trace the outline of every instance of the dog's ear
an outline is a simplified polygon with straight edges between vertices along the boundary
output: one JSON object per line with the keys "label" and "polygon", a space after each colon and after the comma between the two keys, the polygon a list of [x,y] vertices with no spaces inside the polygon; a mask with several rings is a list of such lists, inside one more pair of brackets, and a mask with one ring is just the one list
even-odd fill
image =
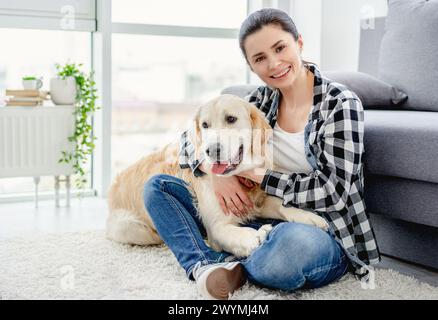
{"label": "dog's ear", "polygon": [[193,139],[191,140],[194,145],[195,151],[195,158],[199,160],[201,153],[202,137],[200,127],[200,112],[201,108],[198,108],[198,109],[193,119]]}
{"label": "dog's ear", "polygon": [[265,158],[266,145],[267,141],[271,138],[272,132],[272,128],[271,128],[263,114],[258,108],[251,104],[248,104],[248,107],[250,115],[252,130],[252,143],[251,147],[252,155],[259,155]]}

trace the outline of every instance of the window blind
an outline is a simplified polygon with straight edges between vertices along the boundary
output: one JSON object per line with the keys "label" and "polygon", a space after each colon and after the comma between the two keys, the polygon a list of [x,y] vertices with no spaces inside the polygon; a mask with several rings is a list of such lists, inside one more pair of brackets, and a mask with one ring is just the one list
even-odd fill
{"label": "window blind", "polygon": [[96,31],[96,0],[40,0],[36,1],[30,0],[17,0],[13,1],[7,0],[0,0],[0,27],[7,28],[22,28],[43,29],[81,31]]}

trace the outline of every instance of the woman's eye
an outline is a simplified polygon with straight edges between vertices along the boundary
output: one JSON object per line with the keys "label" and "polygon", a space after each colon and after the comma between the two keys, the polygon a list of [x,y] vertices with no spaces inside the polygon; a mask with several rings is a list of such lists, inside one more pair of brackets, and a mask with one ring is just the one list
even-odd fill
{"label": "woman's eye", "polygon": [[202,125],[202,127],[206,129],[207,127],[208,129],[208,124],[205,122],[203,122]]}
{"label": "woman's eye", "polygon": [[237,120],[237,118],[233,116],[227,116],[226,121],[230,124],[235,123]]}
{"label": "woman's eye", "polygon": [[277,53],[283,50],[285,46],[283,45],[278,47],[277,46],[276,51]]}
{"label": "woman's eye", "polygon": [[258,57],[257,59],[256,57],[255,63],[262,61],[264,58],[265,57]]}

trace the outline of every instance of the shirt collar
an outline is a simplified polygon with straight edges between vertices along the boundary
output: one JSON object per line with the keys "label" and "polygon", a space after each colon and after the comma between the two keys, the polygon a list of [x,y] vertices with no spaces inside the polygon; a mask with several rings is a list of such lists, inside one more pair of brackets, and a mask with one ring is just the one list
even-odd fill
{"label": "shirt collar", "polygon": [[[322,76],[318,68],[315,64],[310,63],[306,63],[304,66],[310,71],[314,74],[313,95],[313,104],[308,120],[312,121],[319,118],[319,109],[318,107],[321,102],[326,91],[327,85],[327,79]],[[270,111],[271,115],[271,119],[270,123],[273,128],[276,122],[278,109],[281,95],[280,90],[277,88],[273,90],[273,91],[269,99],[273,101]]]}

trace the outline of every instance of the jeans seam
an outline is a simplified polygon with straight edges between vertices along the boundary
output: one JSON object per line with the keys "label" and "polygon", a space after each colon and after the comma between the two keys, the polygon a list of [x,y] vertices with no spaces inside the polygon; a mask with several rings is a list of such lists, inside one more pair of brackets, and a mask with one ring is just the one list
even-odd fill
{"label": "jeans seam", "polygon": [[[305,274],[306,277],[308,277],[312,276],[317,273],[330,270],[331,271],[339,267],[343,263],[345,259],[345,255],[344,254],[341,258],[340,262],[336,264],[333,267],[333,264],[327,264],[323,266],[318,266],[320,267],[313,268],[311,272]],[[348,268],[348,265],[347,266]]]}
{"label": "jeans seam", "polygon": [[163,190],[163,187],[166,188],[166,192],[163,193],[165,194],[167,199],[171,201],[170,202],[174,208],[176,208],[182,217],[183,223],[184,221],[185,226],[189,231],[190,237],[192,241],[192,242],[198,250],[198,253],[201,257],[203,261],[211,262],[210,261],[206,256],[199,246],[193,234],[191,229],[188,225],[188,223],[184,215],[181,211],[179,207],[175,204],[174,200],[169,195],[169,191],[167,188],[166,183],[174,183],[181,186],[183,185],[176,183],[172,181],[167,181],[163,180],[161,183],[161,187]]}

